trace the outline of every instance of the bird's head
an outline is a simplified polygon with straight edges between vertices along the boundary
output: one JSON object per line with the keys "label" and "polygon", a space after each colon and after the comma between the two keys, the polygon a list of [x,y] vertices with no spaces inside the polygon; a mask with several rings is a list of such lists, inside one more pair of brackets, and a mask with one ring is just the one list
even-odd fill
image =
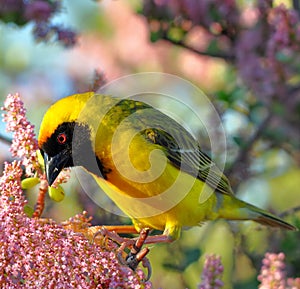
{"label": "bird's head", "polygon": [[[93,93],[84,93],[86,94],[74,95],[61,99],[52,105],[45,114],[41,124],[39,133],[38,144],[44,159],[46,175],[49,185],[52,185],[62,169],[65,168],[74,166],[73,156],[74,152],[78,152],[85,147],[91,147],[90,134],[90,130],[88,124],[78,121],[79,115],[85,107],[86,103]],[[73,139],[74,131],[75,127],[77,132],[76,135],[76,139]]]}

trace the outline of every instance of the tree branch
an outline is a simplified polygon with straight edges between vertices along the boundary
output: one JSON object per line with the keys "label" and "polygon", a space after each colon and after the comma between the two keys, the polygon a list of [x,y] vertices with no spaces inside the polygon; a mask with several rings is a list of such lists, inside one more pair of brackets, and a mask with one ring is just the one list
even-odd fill
{"label": "tree branch", "polygon": [[204,51],[200,51],[188,45],[182,41],[174,41],[166,36],[163,36],[161,39],[170,43],[174,45],[179,46],[192,52],[197,54],[198,55],[206,56],[210,57],[219,58],[232,62],[235,58],[233,54],[219,53],[208,52]]}
{"label": "tree branch", "polygon": [[283,218],[287,216],[292,215],[300,211],[300,206],[295,206],[297,207],[294,207],[285,211],[278,215],[280,218]]}
{"label": "tree branch", "polygon": [[258,127],[257,129],[252,136],[249,137],[245,144],[240,150],[235,160],[230,167],[226,170],[225,174],[228,175],[232,174],[240,163],[245,161],[247,158],[249,152],[256,141],[262,134],[264,130],[271,120],[273,116],[273,114],[271,110],[269,110],[268,114]]}

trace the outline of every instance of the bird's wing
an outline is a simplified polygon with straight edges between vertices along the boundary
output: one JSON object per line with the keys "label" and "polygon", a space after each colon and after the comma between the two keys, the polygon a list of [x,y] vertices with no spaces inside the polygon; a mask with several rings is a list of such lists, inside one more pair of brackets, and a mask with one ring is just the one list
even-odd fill
{"label": "bird's wing", "polygon": [[[116,107],[122,108],[123,113],[120,115],[124,118],[131,114],[135,114],[135,117],[131,118],[131,126],[134,126],[139,133],[148,141],[159,146],[165,152],[167,157],[172,164],[180,169],[205,182],[214,189],[224,194],[233,194],[231,187],[227,178],[205,153],[202,152],[198,143],[189,132],[173,119],[145,103],[128,99],[121,99]],[[114,117],[116,117],[117,113],[113,113]],[[143,127],[149,127],[146,129],[140,129]]]}
{"label": "bird's wing", "polygon": [[182,127],[177,122],[175,127],[172,131],[172,135],[169,132],[156,128],[150,128],[141,132],[146,139],[154,144],[159,145],[166,154],[167,157],[173,165],[205,182],[214,189],[224,194],[233,194],[228,180],[220,170],[210,158],[209,156],[202,152],[196,140]]}

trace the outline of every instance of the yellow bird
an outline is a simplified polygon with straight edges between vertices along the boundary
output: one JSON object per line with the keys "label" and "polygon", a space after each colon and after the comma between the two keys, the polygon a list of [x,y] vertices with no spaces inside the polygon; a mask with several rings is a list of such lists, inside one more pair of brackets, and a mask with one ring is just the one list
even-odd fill
{"label": "yellow bird", "polygon": [[39,135],[39,147],[44,158],[46,174],[50,186],[62,169],[68,167],[81,166],[92,175],[98,184],[123,212],[131,218],[135,229],[139,232],[143,228],[147,228],[160,230],[164,233],[156,238],[157,242],[169,242],[179,238],[182,228],[197,226],[208,220],[224,219],[233,220],[252,220],[264,225],[291,230],[297,230],[294,226],[265,211],[238,199],[234,196],[228,180],[207,155],[202,152],[198,143],[189,132],[174,120],[151,106],[142,102],[128,99],[120,99],[105,95],[90,92],[82,94],[75,94],[62,99],[53,104],[46,113],[41,124]]}

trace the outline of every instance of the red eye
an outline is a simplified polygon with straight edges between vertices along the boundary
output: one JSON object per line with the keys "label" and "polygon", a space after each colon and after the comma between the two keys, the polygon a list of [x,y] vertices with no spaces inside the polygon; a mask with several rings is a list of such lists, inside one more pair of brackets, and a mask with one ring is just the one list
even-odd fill
{"label": "red eye", "polygon": [[67,138],[66,134],[64,133],[60,133],[57,137],[57,142],[60,144],[64,144],[66,142]]}

